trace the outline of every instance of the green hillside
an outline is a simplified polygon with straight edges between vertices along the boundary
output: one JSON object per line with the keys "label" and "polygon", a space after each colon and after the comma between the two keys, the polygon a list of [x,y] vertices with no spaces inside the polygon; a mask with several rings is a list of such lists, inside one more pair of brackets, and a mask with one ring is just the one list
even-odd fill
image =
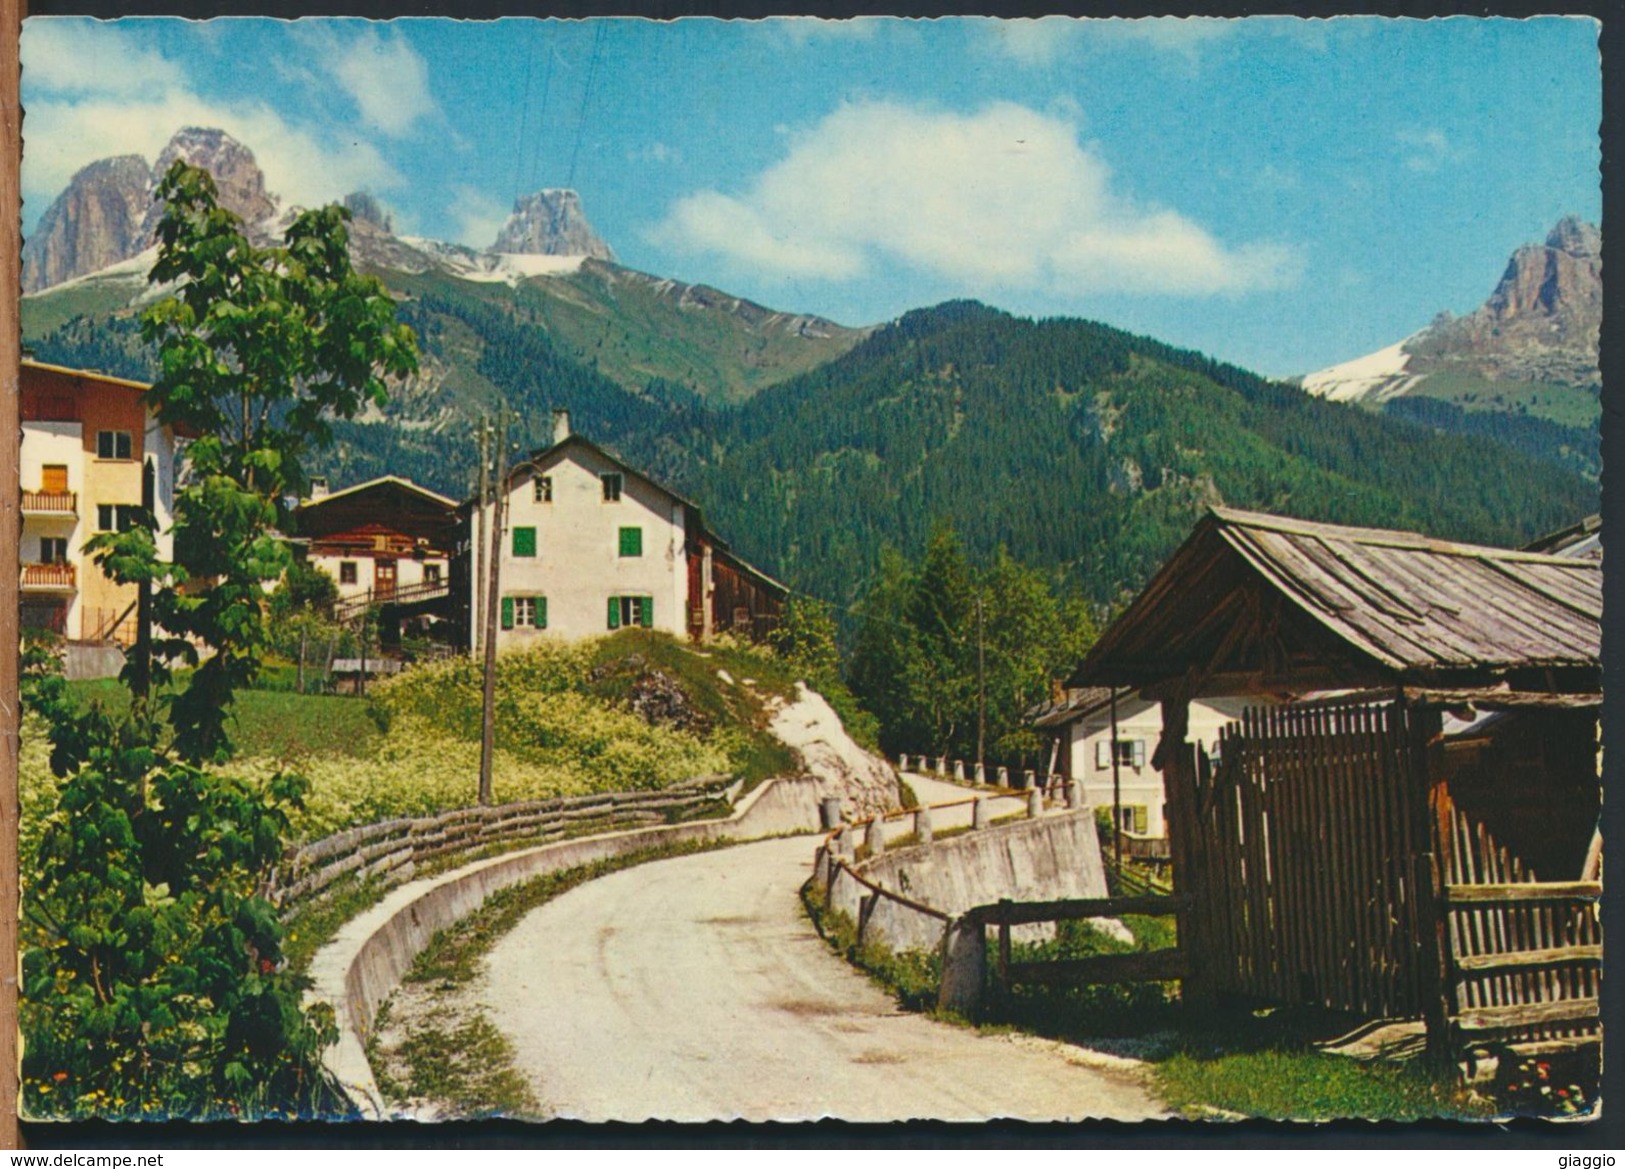
{"label": "green hillside", "polygon": [[[861,595],[886,545],[917,555],[938,523],[952,521],[973,557],[988,557],[1000,546],[1074,592],[1109,603],[1140,585],[1211,504],[1222,503],[1327,521],[1410,528],[1453,539],[1515,545],[1596,511],[1596,483],[1541,458],[1566,450],[1567,430],[1541,418],[1521,425],[1548,428],[1530,450],[1527,434],[1503,434],[1508,416],[1418,398],[1413,421],[1329,402],[1201,356],[1093,323],[1068,319],[1026,321],[969,301],[920,310],[871,334],[842,356],[735,405],[717,404],[682,383],[656,377],[633,389],[572,355],[549,326],[536,289],[435,278],[401,278],[402,316],[422,338],[424,376],[393,399],[382,416],[337,425],[335,446],[313,467],[341,485],[392,472],[457,498],[466,495],[475,475],[474,421],[502,399],[517,416],[509,437],[521,450],[547,443],[553,406],[569,407],[575,427],[704,505],[711,523],[747,557],[806,592],[846,604]],[[40,359],[138,377],[152,373],[130,317],[72,320],[33,342]]]}
{"label": "green hillside", "polygon": [[656,379],[676,383],[707,399],[741,402],[763,388],[808,371],[850,350],[869,330],[845,328],[820,319],[772,311],[709,288],[659,279],[599,261],[588,261],[571,276],[528,280],[520,286],[517,300],[549,334],[560,350],[634,392]]}
{"label": "green hillside", "polygon": [[1020,319],[963,301],[910,314],[821,370],[771,390],[717,419],[710,451],[682,485],[707,504],[743,552],[810,592],[846,602],[860,595],[885,543],[916,553],[940,520],[951,520],[973,553],[986,556],[1002,544],[1019,560],[1050,569],[1066,584],[1104,602],[1142,583],[1210,504],[1221,503],[1326,521],[1407,528],[1467,541],[1514,545],[1596,510],[1596,486],[1482,438],[1448,435],[1323,400],[1203,357],[1086,321]]}

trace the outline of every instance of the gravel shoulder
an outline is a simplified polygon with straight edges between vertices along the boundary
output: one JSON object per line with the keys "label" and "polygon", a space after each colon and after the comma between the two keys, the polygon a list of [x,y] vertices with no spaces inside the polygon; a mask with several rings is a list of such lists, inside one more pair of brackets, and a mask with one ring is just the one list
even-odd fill
{"label": "gravel shoulder", "polygon": [[796,891],[809,874],[815,841],[802,836],[643,865],[587,883],[534,910],[493,948],[484,979],[470,993],[510,1043],[544,1115],[591,1120],[800,1120],[832,1116],[854,1121],[1113,1118],[1142,1119],[1166,1115],[1132,1066],[1081,1065],[1061,1046],[1013,1036],[988,1036],[897,1010],[890,997],[830,951],[802,914]]}

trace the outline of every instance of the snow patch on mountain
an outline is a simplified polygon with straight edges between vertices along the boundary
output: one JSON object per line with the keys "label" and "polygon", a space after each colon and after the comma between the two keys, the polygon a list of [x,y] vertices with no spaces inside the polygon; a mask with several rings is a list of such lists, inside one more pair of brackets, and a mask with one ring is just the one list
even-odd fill
{"label": "snow patch on mountain", "polygon": [[1308,393],[1335,401],[1351,402],[1370,401],[1381,403],[1406,393],[1421,380],[1421,376],[1406,373],[1412,355],[1405,348],[1412,338],[1408,338],[1371,354],[1303,376],[1302,387]]}

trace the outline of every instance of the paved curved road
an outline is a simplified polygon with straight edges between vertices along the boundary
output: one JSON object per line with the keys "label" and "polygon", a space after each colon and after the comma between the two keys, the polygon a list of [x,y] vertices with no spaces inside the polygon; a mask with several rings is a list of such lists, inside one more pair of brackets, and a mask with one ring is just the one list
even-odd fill
{"label": "paved curved road", "polygon": [[809,873],[815,840],[803,837],[761,842],[637,867],[587,883],[533,911],[493,949],[481,998],[492,1019],[517,1048],[517,1061],[549,1115],[592,1120],[814,1119],[828,1115],[853,1120],[1113,1117],[1138,1120],[1163,1113],[1132,1071],[1090,1064],[1056,1044],[1009,1036],[985,1036],[898,1010],[889,996],[831,952],[802,914],[796,892]]}

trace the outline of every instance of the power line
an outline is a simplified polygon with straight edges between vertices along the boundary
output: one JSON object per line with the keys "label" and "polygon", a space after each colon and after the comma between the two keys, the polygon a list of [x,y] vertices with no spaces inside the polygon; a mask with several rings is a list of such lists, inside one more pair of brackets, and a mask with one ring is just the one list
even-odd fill
{"label": "power line", "polygon": [[516,207],[520,196],[525,155],[524,146],[527,131],[533,73],[535,40],[534,36],[527,38],[526,78],[521,110],[521,122],[518,139],[514,153],[513,199]]}
{"label": "power line", "polygon": [[[532,191],[541,188],[542,161],[544,154],[543,146],[546,134],[547,116],[551,78],[554,62],[554,52],[550,43],[544,56],[544,71],[542,95],[539,110],[539,124],[534,147],[531,156],[531,167],[528,186]],[[545,23],[541,26],[543,36],[546,37],[547,27]]]}
{"label": "power line", "polygon": [[584,88],[582,101],[578,117],[578,122],[566,187],[573,189],[577,160],[585,123],[585,115],[599,58],[607,22],[601,20],[597,27],[592,54]]}

